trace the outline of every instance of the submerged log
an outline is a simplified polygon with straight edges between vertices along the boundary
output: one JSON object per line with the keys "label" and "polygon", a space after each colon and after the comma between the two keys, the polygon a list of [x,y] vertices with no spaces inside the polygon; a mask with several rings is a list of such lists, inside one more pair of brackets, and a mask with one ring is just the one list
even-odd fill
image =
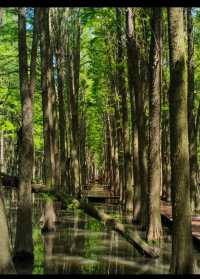
{"label": "submerged log", "polygon": [[[107,226],[109,226],[111,229],[116,231],[123,237],[132,245],[133,245],[138,252],[147,257],[155,258],[159,257],[159,252],[144,241],[135,230],[131,230],[130,228],[123,224],[117,221],[113,218],[100,210],[98,210],[93,206],[81,200],[76,200],[76,204],[80,209],[84,210],[84,212],[102,222]],[[4,186],[15,187],[17,188],[19,184],[19,178],[14,176],[10,176],[2,173],[0,173],[0,176],[2,183]],[[55,191],[51,190],[44,185],[42,184],[32,184],[32,191],[35,192],[54,192],[56,195],[57,199],[61,200],[62,204],[67,202],[61,197],[63,196],[57,195]]]}

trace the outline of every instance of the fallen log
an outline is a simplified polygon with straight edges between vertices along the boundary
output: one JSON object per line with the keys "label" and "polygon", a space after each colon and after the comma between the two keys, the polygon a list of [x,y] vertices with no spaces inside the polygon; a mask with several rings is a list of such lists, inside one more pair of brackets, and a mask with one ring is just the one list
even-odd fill
{"label": "fallen log", "polygon": [[[2,185],[8,187],[14,188],[18,188],[19,186],[19,177],[15,176],[11,176],[4,173],[0,173],[0,177]],[[48,192],[52,191],[46,185],[42,184],[32,183],[32,192],[36,193],[41,192]]]}
{"label": "fallen log", "polygon": [[[130,228],[123,224],[119,222],[107,214],[103,212],[100,210],[98,210],[93,206],[86,202],[82,200],[74,199],[76,202],[77,207],[81,209],[86,213],[91,216],[102,222],[107,226],[116,231],[123,237],[132,245],[136,248],[138,252],[147,257],[155,258],[159,257],[159,252],[144,241],[135,230],[131,230]],[[61,195],[54,190],[49,189],[49,188],[42,184],[32,184],[32,191],[35,192],[43,192],[54,193],[56,198],[62,202],[65,206],[66,200],[63,195]],[[0,177],[3,185],[5,186],[14,187],[18,188],[19,184],[19,178],[14,176],[10,176],[2,173],[0,173]]]}
{"label": "fallen log", "polygon": [[111,229],[116,231],[138,250],[138,252],[147,257],[155,258],[159,257],[159,251],[156,249],[152,247],[143,240],[141,238],[137,232],[137,231],[131,229],[125,225],[119,222],[107,214],[103,212],[100,210],[98,210],[93,206],[85,202],[81,201],[80,202],[79,208],[83,209],[85,213],[95,218],[104,223],[104,225],[109,226]]}
{"label": "fallen log", "polygon": [[19,178],[15,176],[11,176],[1,172],[0,174],[1,184],[4,186],[17,188],[19,184]]}

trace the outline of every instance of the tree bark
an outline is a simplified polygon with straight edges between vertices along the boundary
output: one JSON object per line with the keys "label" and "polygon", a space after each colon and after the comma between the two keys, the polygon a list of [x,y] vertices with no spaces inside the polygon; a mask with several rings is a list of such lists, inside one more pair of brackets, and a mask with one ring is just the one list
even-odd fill
{"label": "tree bark", "polygon": [[53,127],[53,118],[52,95],[52,83],[51,60],[50,38],[49,33],[49,8],[39,8],[39,20],[40,42],[41,66],[41,79],[42,97],[43,119],[43,125],[44,147],[44,176],[45,184],[50,187],[54,185],[53,176],[55,163],[53,151],[52,131]]}
{"label": "tree bark", "polygon": [[57,16],[58,22],[54,23],[54,26],[56,23],[56,28],[55,26],[56,31],[54,35],[55,41],[55,45],[56,63],[58,79],[58,90],[59,112],[59,126],[60,148],[60,157],[61,177],[61,184],[65,189],[67,183],[66,178],[66,117],[65,113],[64,90],[64,82],[65,78],[64,74],[63,59],[62,37],[61,26],[60,28],[62,18],[61,18],[59,14]]}
{"label": "tree bark", "polygon": [[150,53],[150,77],[149,100],[149,136],[148,177],[148,217],[147,240],[159,240],[162,236],[162,229],[160,211],[160,200],[161,178],[161,168],[160,147],[161,143],[160,134],[160,113],[161,73],[161,51],[160,47],[161,39],[161,28],[162,12],[161,8],[152,8],[152,20],[151,24],[152,28],[151,42]]}
{"label": "tree bark", "polygon": [[172,241],[171,272],[173,273],[180,274],[191,273],[192,269],[192,242],[191,219],[190,196],[189,165],[188,132],[187,81],[187,71],[185,50],[186,48],[184,35],[183,12],[183,8],[168,8],[169,34],[170,66],[170,92],[169,96],[170,114],[171,163],[172,207],[173,224]]}
{"label": "tree bark", "polygon": [[[69,107],[70,111],[69,115],[71,138],[71,154],[70,158],[71,174],[71,187],[72,187],[71,191],[74,195],[80,190],[79,177],[80,173],[79,156],[79,140],[78,117],[78,104],[79,82],[79,73],[75,72],[78,70],[79,72],[80,55],[77,51],[73,52],[71,48],[70,35],[68,31],[68,38],[66,54],[67,61],[68,89],[68,95]],[[77,31],[76,37],[76,41],[72,42],[79,48],[80,38],[79,39],[80,33],[79,27],[74,24],[74,30]],[[77,21],[76,23],[78,25],[80,24]]]}
{"label": "tree bark", "polygon": [[193,24],[192,19],[191,8],[187,8],[187,29],[188,51],[188,125],[189,145],[190,167],[190,172],[191,194],[191,204],[192,210],[196,210],[199,211],[200,209],[200,202],[199,189],[196,188],[198,187],[197,183],[197,172],[198,168],[197,159],[197,136],[195,132],[196,130],[195,124],[194,105],[194,66],[193,55],[194,51],[193,32]]}
{"label": "tree bark", "polygon": [[[29,89],[28,74],[27,52],[26,39],[26,8],[19,8],[18,13],[18,27],[19,49],[19,67],[20,87],[20,91],[22,111],[22,135],[20,149],[19,172],[19,194],[18,199],[17,220],[16,237],[15,241],[14,258],[16,260],[20,259],[21,257],[25,260],[33,261],[33,250],[32,227],[32,205],[31,186],[31,182],[33,171],[33,128],[32,95],[33,91],[34,87],[30,86]],[[33,78],[32,83],[34,79],[34,74],[32,77]]]}
{"label": "tree bark", "polygon": [[134,93],[135,109],[134,119],[136,124],[134,128],[134,181],[135,185],[134,198],[134,203],[133,220],[140,223],[145,230],[146,224],[147,214],[146,210],[147,198],[147,186],[146,188],[147,180],[145,160],[146,153],[145,146],[145,130],[144,107],[144,80],[142,68],[139,64],[142,64],[142,59],[139,48],[138,42],[134,25],[135,16],[134,12],[132,8],[128,8],[128,42],[128,58],[132,64],[132,72],[129,66],[129,80],[131,80],[133,84]]}
{"label": "tree bark", "polygon": [[122,12],[120,8],[116,8],[117,31],[117,56],[116,60],[117,66],[117,84],[119,95],[121,98],[120,107],[121,105],[122,128],[123,133],[122,136],[123,142],[124,160],[124,186],[123,184],[124,200],[125,208],[127,213],[132,213],[133,209],[133,193],[132,176],[131,159],[129,141],[128,117],[127,92],[126,90],[125,77],[123,56],[122,37],[121,24]]}
{"label": "tree bark", "polygon": [[55,224],[56,220],[56,216],[53,203],[53,200],[49,199],[45,202],[45,204],[44,209],[41,217],[40,220],[41,225],[41,229],[42,233],[54,232],[56,229]]}

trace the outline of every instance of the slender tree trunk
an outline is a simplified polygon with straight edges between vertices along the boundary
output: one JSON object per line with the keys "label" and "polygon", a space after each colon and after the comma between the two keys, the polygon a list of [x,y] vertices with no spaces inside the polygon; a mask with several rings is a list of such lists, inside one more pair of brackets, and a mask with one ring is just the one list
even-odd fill
{"label": "slender tree trunk", "polygon": [[82,186],[87,184],[87,171],[86,154],[86,120],[84,114],[84,112],[83,112],[80,119],[80,158],[81,176],[81,184]]}
{"label": "slender tree trunk", "polygon": [[[68,97],[70,112],[69,114],[71,131],[71,175],[72,193],[77,194],[80,190],[80,176],[79,153],[79,136],[78,109],[79,87],[79,82],[80,60],[80,26],[78,18],[74,24],[74,33],[70,34],[76,36],[72,38],[72,43],[70,40],[71,38],[68,31],[68,38],[66,54],[67,60],[68,85],[68,89],[69,97]],[[71,44],[75,45],[75,50],[72,50]],[[71,12],[75,12],[74,10]]]}
{"label": "slender tree trunk", "polygon": [[71,193],[74,194],[78,191],[77,190],[79,183],[78,161],[77,146],[77,132],[78,128],[76,105],[75,93],[73,75],[73,65],[72,56],[69,49],[69,45],[68,47],[67,53],[67,57],[68,63],[67,61],[68,67],[68,93],[69,91],[68,99],[70,112],[68,113],[70,124],[71,129],[70,138],[70,154],[71,152],[70,159],[70,175]]}
{"label": "slender tree trunk", "polygon": [[156,240],[160,239],[162,235],[162,231],[160,209],[160,199],[161,177],[161,169],[160,146],[161,142],[160,135],[160,112],[161,74],[161,51],[160,47],[161,37],[161,28],[162,12],[161,8],[152,8],[152,20],[151,24],[152,28],[151,42],[150,53],[150,79],[149,102],[149,151],[148,164],[149,162],[148,171],[148,216],[147,240]]}
{"label": "slender tree trunk", "polygon": [[58,83],[58,90],[59,110],[59,126],[60,146],[60,157],[61,177],[61,183],[62,187],[66,188],[66,149],[65,145],[66,141],[66,117],[64,109],[65,108],[64,97],[64,71],[62,57],[62,53],[61,34],[59,33],[56,39],[57,39],[56,52],[57,67]]}
{"label": "slender tree trunk", "polygon": [[[60,162],[59,141],[59,132],[58,107],[58,103],[55,85],[55,80],[54,75],[55,75],[54,71],[53,62],[53,50],[51,53],[51,61],[52,87],[52,108],[53,124],[52,133],[51,138],[52,136],[53,155],[53,163],[54,161],[53,168],[53,175],[54,187],[56,187],[60,188],[61,182]],[[52,49],[54,48],[52,47],[51,47]]]}
{"label": "slender tree trunk", "polygon": [[193,34],[193,26],[192,19],[191,8],[187,8],[187,28],[188,50],[188,126],[189,144],[190,166],[190,172],[191,194],[191,202],[192,210],[196,210],[199,211],[200,209],[200,200],[199,189],[196,188],[198,187],[197,183],[197,172],[198,168],[197,161],[197,139],[195,131],[196,129],[195,125],[194,104],[194,66],[193,55],[194,51]]}
{"label": "slender tree trunk", "polygon": [[80,179],[80,171],[79,150],[80,144],[79,123],[79,95],[80,63],[80,32],[79,11],[74,11],[76,14],[76,18],[74,28],[75,28],[75,32],[74,37],[75,35],[74,43],[75,47],[73,48],[72,55],[72,65],[73,63],[72,71],[74,87],[74,92],[73,99],[72,104],[73,102],[72,117],[72,136],[73,146],[72,155],[74,166],[75,189],[75,193],[77,193],[81,190]]}
{"label": "slender tree trunk", "polygon": [[122,28],[121,23],[122,12],[119,7],[116,9],[117,31],[117,82],[119,95],[121,98],[121,109],[122,121],[123,139],[124,161],[124,183],[123,187],[124,195],[124,201],[127,214],[128,213],[132,213],[133,209],[133,193],[131,165],[131,159],[129,141],[128,117],[127,92],[126,93],[125,75],[123,61],[122,35],[121,28]]}
{"label": "slender tree trunk", "polygon": [[51,60],[51,51],[50,47],[49,26],[49,8],[39,8],[39,16],[40,38],[40,43],[41,65],[41,78],[42,96],[43,118],[43,123],[44,145],[44,162],[45,184],[51,187],[54,183],[53,178],[54,172],[55,162],[52,137],[53,121],[52,93],[52,83]]}
{"label": "slender tree trunk", "polygon": [[112,146],[111,131],[110,122],[110,118],[108,114],[109,113],[106,113],[105,118],[106,127],[105,128],[105,133],[106,151],[106,158],[105,156],[106,162],[106,174],[107,172],[106,181],[106,185],[107,183],[110,187],[112,183],[112,156],[111,152]]}
{"label": "slender tree trunk", "polygon": [[120,114],[118,108],[118,102],[116,99],[117,94],[116,89],[116,85],[115,76],[113,72],[111,54],[112,56],[111,50],[109,44],[109,38],[106,38],[105,43],[108,47],[107,54],[108,52],[109,76],[109,86],[111,94],[109,96],[109,103],[110,107],[112,107],[114,112],[113,113],[110,117],[111,132],[112,144],[112,165],[113,179],[112,183],[111,188],[114,191],[115,195],[119,195],[120,193],[121,184],[122,178],[120,175],[121,171],[120,170],[122,166],[119,165],[119,152],[120,148],[122,148],[120,141],[121,136],[120,123]]}
{"label": "slender tree trunk", "polygon": [[[33,29],[34,27],[33,34],[32,45],[31,54],[30,69],[29,86],[29,90],[30,94],[32,97],[32,99],[34,99],[34,95],[36,78],[36,63],[37,57],[38,39],[38,10],[36,7],[34,10],[34,18]],[[33,172],[33,180],[35,179],[36,167],[36,162],[35,164],[36,159],[35,150],[33,155],[34,159]]]}
{"label": "slender tree trunk", "polygon": [[127,8],[126,17],[127,39],[127,54],[128,74],[129,88],[131,107],[132,139],[133,160],[133,164],[134,186],[134,191],[133,204],[134,208],[133,213],[133,218],[134,220],[138,219],[139,213],[141,209],[141,203],[140,199],[141,195],[140,180],[139,169],[138,136],[138,127],[136,121],[136,105],[134,101],[134,85],[133,78],[135,74],[136,76],[136,69],[134,69],[136,66],[137,61],[136,63],[137,55],[135,58],[134,52],[135,48],[134,43],[134,33],[133,35],[134,30],[133,17],[132,10],[131,8]]}
{"label": "slender tree trunk", "polygon": [[[128,8],[127,12],[128,22],[128,44],[129,76],[129,80],[131,80],[133,84],[135,105],[134,116],[135,123],[134,128],[134,182],[135,186],[134,195],[134,203],[133,220],[138,221],[145,227],[146,220],[145,215],[146,217],[146,172],[144,158],[145,160],[145,149],[144,138],[145,134],[144,119],[144,98],[143,93],[142,78],[144,78],[140,76],[139,63],[140,65],[140,57],[139,48],[137,40],[134,26],[134,22],[135,16],[133,12],[132,8]],[[132,67],[130,66],[132,62]]]}
{"label": "slender tree trunk", "polygon": [[190,197],[189,162],[188,136],[187,91],[187,70],[185,48],[186,50],[184,34],[183,13],[183,8],[168,8],[169,32],[170,67],[170,94],[169,98],[170,112],[170,127],[171,149],[171,165],[172,205],[173,224],[172,241],[171,273],[181,274],[191,273],[192,269],[192,243],[191,220]]}

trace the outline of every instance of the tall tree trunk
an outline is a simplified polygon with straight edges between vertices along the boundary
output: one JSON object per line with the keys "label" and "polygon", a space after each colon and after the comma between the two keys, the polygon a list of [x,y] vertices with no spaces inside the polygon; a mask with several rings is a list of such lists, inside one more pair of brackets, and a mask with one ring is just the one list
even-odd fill
{"label": "tall tree trunk", "polygon": [[[27,48],[26,43],[26,8],[19,8],[18,15],[18,27],[19,49],[19,69],[20,85],[20,89],[22,112],[22,135],[20,149],[19,174],[19,191],[17,217],[17,222],[14,257],[16,261],[21,258],[25,260],[33,260],[33,250],[32,227],[32,194],[31,183],[33,171],[33,122],[32,115],[33,117],[32,106],[32,96],[34,88],[34,77],[35,69],[33,65],[32,70],[32,77],[31,83],[29,88],[28,77]],[[32,63],[34,59],[32,56]]]}
{"label": "tall tree trunk", "polygon": [[[32,44],[31,55],[30,67],[29,86],[29,90],[30,94],[34,100],[34,96],[36,77],[36,63],[37,57],[38,39],[38,10],[36,7],[34,10],[34,18],[33,29],[34,27],[33,34]],[[36,158],[35,153],[35,149],[34,152],[34,156],[33,154],[34,159],[33,172],[33,181],[35,178],[35,170],[36,172],[35,162]]]}
{"label": "tall tree trunk", "polygon": [[61,36],[61,32],[58,33],[54,35],[57,35],[56,40],[56,55],[58,82],[58,91],[59,111],[59,126],[60,146],[60,157],[61,177],[61,183],[62,187],[66,188],[66,145],[65,147],[66,141],[66,117],[64,109],[65,108],[64,97],[64,78],[65,80],[64,74],[64,70],[62,58],[63,51],[62,46],[61,40],[62,40]]}
{"label": "tall tree trunk", "polygon": [[115,75],[112,66],[112,58],[111,47],[109,44],[109,37],[105,39],[105,43],[108,47],[107,49],[109,70],[108,71],[109,77],[108,86],[110,89],[111,94],[109,96],[109,103],[110,107],[112,107],[114,112],[113,113],[110,117],[110,122],[111,127],[110,127],[112,135],[111,134],[112,140],[112,170],[113,174],[112,175],[113,179],[112,183],[111,188],[114,191],[115,195],[119,195],[122,181],[121,172],[122,167],[119,163],[119,155],[122,151],[123,153],[121,142],[121,136],[120,117],[120,113],[118,109],[118,102],[117,97],[116,99],[117,93]]}
{"label": "tall tree trunk", "polygon": [[69,49],[69,45],[68,44],[67,57],[67,63],[68,67],[67,71],[68,75],[68,98],[69,108],[70,110],[68,115],[69,117],[71,131],[70,136],[70,175],[71,193],[74,194],[78,191],[77,190],[79,183],[78,161],[77,146],[77,133],[76,135],[78,128],[77,126],[78,124],[77,120],[76,103],[73,76],[73,65],[72,56]]}
{"label": "tall tree trunk", "polygon": [[52,131],[54,123],[53,122],[53,118],[52,95],[52,82],[51,59],[51,53],[49,31],[49,8],[39,8],[39,17],[40,39],[40,43],[41,65],[41,78],[42,96],[43,118],[43,124],[44,146],[44,172],[45,176],[44,179],[47,186],[51,187],[54,183],[53,179],[54,173],[55,162],[53,146],[52,135]]}
{"label": "tall tree trunk", "polygon": [[129,141],[128,117],[127,92],[126,89],[125,78],[123,55],[122,37],[121,24],[122,12],[120,8],[116,8],[117,31],[117,56],[116,60],[117,66],[117,81],[119,95],[121,98],[121,109],[122,121],[123,139],[124,161],[124,186],[123,184],[124,198],[125,208],[127,213],[132,213],[133,209],[133,193],[132,178],[131,163],[131,159]]}
{"label": "tall tree trunk", "polygon": [[134,117],[136,125],[134,127],[134,181],[135,185],[134,198],[134,205],[133,220],[137,222],[139,221],[143,228],[147,227],[146,226],[146,189],[146,177],[145,154],[145,142],[144,107],[144,102],[143,77],[140,72],[140,64],[141,60],[139,48],[136,36],[135,28],[133,23],[135,18],[132,8],[128,8],[128,38],[128,58],[131,62],[133,68],[131,72],[129,66],[129,80],[132,80],[134,90],[135,112]]}
{"label": "tall tree trunk", "polygon": [[81,190],[80,179],[80,171],[79,150],[80,146],[79,121],[79,90],[80,68],[80,32],[81,34],[80,25],[79,10],[74,10],[74,13],[76,13],[76,17],[74,25],[75,32],[74,35],[74,47],[72,51],[72,65],[73,63],[72,71],[74,87],[74,92],[73,99],[72,104],[73,102],[72,117],[72,138],[73,144],[72,157],[74,165],[74,171],[75,193],[77,193]]}
{"label": "tall tree trunk", "polygon": [[128,74],[129,90],[131,106],[132,139],[133,159],[133,164],[134,186],[134,197],[133,204],[134,208],[133,213],[133,219],[138,219],[138,217],[141,207],[141,199],[140,201],[141,194],[139,169],[138,136],[138,127],[136,121],[136,102],[134,102],[134,85],[133,78],[135,74],[136,76],[136,69],[134,69],[136,66],[137,61],[136,63],[137,55],[135,58],[134,52],[135,48],[134,43],[134,33],[133,35],[134,29],[132,9],[133,8],[127,8],[126,16],[127,40],[127,54]]}
{"label": "tall tree trunk", "polygon": [[190,195],[189,164],[188,134],[187,91],[187,70],[185,49],[186,50],[183,19],[183,8],[168,8],[169,32],[170,67],[170,93],[169,97],[170,113],[171,163],[172,206],[173,225],[172,240],[171,273],[181,274],[191,273],[192,267],[192,243],[191,220]]}
{"label": "tall tree trunk", "polygon": [[[52,87],[52,111],[53,121],[52,136],[53,156],[53,175],[54,187],[56,187],[60,188],[61,182],[60,162],[59,141],[59,132],[58,107],[58,103],[55,85],[55,80],[54,75],[55,75],[54,71],[53,62],[53,51],[52,49],[51,55],[51,61]],[[51,47],[52,48],[53,50],[53,47]]]}
{"label": "tall tree trunk", "polygon": [[194,103],[194,66],[193,55],[194,51],[193,34],[193,24],[192,19],[191,8],[187,8],[187,29],[188,51],[188,125],[189,145],[190,167],[190,172],[191,194],[191,200],[192,210],[196,210],[199,211],[200,209],[200,200],[199,189],[196,188],[198,187],[197,183],[197,171],[198,167],[197,162],[197,137],[195,132],[196,128],[195,126]]}
{"label": "tall tree trunk", "polygon": [[160,146],[161,142],[160,137],[160,114],[161,72],[161,51],[160,47],[161,37],[161,28],[162,12],[161,8],[152,8],[152,20],[151,24],[152,28],[151,42],[150,53],[150,78],[149,101],[149,138],[148,177],[148,219],[147,240],[156,240],[160,239],[162,235],[162,231],[160,209],[160,199],[161,177],[161,169]]}

